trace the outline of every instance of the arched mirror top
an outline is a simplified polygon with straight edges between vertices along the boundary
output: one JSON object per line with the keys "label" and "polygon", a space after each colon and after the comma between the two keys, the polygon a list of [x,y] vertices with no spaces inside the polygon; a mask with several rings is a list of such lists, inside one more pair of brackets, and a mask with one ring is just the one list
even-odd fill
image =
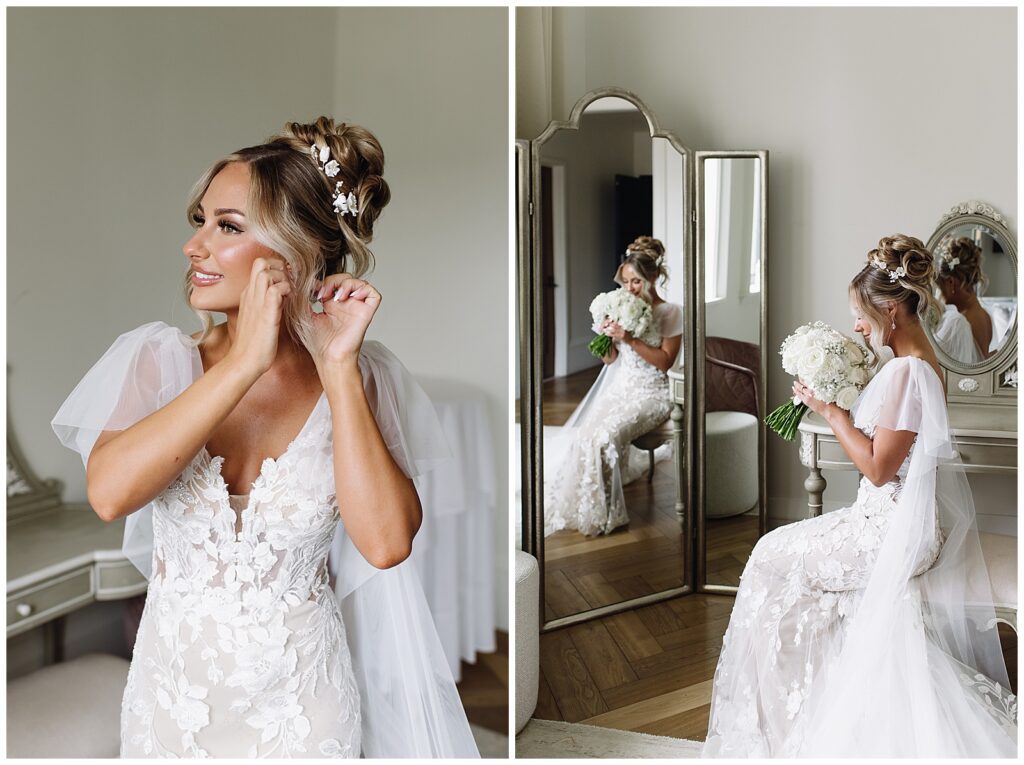
{"label": "arched mirror top", "polygon": [[961,375],[974,375],[1004,366],[1011,356],[1016,358],[1017,316],[1017,251],[1015,238],[1008,229],[1004,217],[988,204],[970,201],[955,206],[943,217],[926,245],[936,258],[937,272],[934,292],[945,310],[936,327],[926,329],[942,367]]}
{"label": "arched mirror top", "polygon": [[637,95],[625,89],[614,87],[605,87],[590,91],[580,98],[573,107],[568,120],[552,120],[541,134],[534,141],[539,144],[545,142],[560,130],[579,130],[585,113],[590,114],[605,112],[626,112],[633,108],[640,112],[647,122],[651,138],[665,138],[677,151],[685,156],[689,156],[691,152],[674,134],[660,127],[654,114]]}

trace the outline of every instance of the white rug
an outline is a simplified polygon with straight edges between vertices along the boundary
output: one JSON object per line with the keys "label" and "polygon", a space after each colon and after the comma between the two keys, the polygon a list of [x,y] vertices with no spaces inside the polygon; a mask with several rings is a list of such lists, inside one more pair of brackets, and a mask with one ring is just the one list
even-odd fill
{"label": "white rug", "polygon": [[702,746],[701,742],[579,724],[542,720],[532,717],[526,726],[516,737],[515,758],[699,758]]}
{"label": "white rug", "polygon": [[490,759],[508,759],[510,755],[507,736],[471,723],[471,730],[477,745],[481,758]]}

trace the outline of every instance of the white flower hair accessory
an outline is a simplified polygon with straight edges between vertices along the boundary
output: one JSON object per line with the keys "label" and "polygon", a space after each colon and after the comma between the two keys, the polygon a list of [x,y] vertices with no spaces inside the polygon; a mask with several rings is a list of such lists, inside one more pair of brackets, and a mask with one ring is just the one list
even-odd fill
{"label": "white flower hair accessory", "polygon": [[[357,200],[353,192],[343,193],[343,182],[337,181],[332,195],[333,205],[336,214],[349,214],[354,217],[358,214]],[[328,146],[319,147],[315,144],[311,144],[310,149],[311,156],[328,178],[335,178],[341,170],[337,161],[330,158],[330,150]]]}
{"label": "white flower hair accessory", "polygon": [[947,271],[952,272],[957,265],[959,265],[960,261],[959,257],[951,257],[951,253],[947,250],[941,257],[940,264],[940,268]]}
{"label": "white flower hair accessory", "polygon": [[884,261],[877,259],[873,259],[872,262],[882,270],[888,273],[890,282],[896,282],[898,279],[906,277],[907,273],[904,267],[900,266],[893,270],[888,268]]}

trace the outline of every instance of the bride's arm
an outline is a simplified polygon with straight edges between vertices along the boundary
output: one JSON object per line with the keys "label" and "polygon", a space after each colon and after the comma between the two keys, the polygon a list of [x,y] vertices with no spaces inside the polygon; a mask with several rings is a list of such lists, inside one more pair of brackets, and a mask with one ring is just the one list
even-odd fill
{"label": "bride's arm", "polygon": [[350,363],[325,366],[321,374],[332,415],[334,468],[338,505],[346,531],[367,561],[377,568],[389,568],[405,560],[411,552],[412,542],[422,520],[421,506],[413,481],[404,474],[393,458],[385,443],[369,406],[356,359]]}
{"label": "bride's arm", "polygon": [[371,378],[369,389],[365,389],[358,361],[366,330],[382,299],[380,293],[368,283],[346,273],[327,276],[318,295],[322,301],[323,313],[313,315],[315,342],[313,357],[331,409],[334,476],[338,506],[346,532],[365,559],[373,566],[383,569],[397,565],[408,557],[422,518],[421,504],[413,482],[395,461],[382,435],[370,406],[370,396],[377,402],[380,394]]}
{"label": "bride's arm", "polygon": [[834,404],[826,404],[809,393],[810,389],[798,382],[794,382],[793,393],[828,422],[841,445],[861,473],[876,486],[881,486],[893,480],[910,451],[916,435],[913,431],[888,429],[883,427],[876,428],[874,439],[869,438],[862,431],[855,427],[849,413]]}
{"label": "bride's arm", "polygon": [[260,374],[243,364],[224,359],[168,404],[125,430],[104,432],[97,438],[86,467],[87,497],[90,505],[101,519],[109,522],[128,515],[149,503],[174,480],[207,442],[212,434],[239,402]]}

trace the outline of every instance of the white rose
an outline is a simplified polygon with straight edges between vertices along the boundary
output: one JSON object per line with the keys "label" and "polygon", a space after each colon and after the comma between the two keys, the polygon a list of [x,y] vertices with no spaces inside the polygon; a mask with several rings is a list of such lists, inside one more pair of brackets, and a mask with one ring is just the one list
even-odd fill
{"label": "white rose", "polygon": [[859,366],[852,369],[849,375],[849,380],[856,385],[863,385],[867,382],[868,374],[864,367]]}
{"label": "white rose", "polygon": [[806,379],[814,376],[825,362],[825,355],[821,348],[817,347],[811,347],[801,354],[798,364],[800,372],[800,376]]}
{"label": "white rose", "polygon": [[847,386],[838,392],[835,403],[842,409],[849,411],[857,399],[859,394],[857,388],[853,386]]}
{"label": "white rose", "polygon": [[849,361],[853,364],[861,364],[864,360],[864,353],[856,343],[848,342],[846,345],[846,354]]}

